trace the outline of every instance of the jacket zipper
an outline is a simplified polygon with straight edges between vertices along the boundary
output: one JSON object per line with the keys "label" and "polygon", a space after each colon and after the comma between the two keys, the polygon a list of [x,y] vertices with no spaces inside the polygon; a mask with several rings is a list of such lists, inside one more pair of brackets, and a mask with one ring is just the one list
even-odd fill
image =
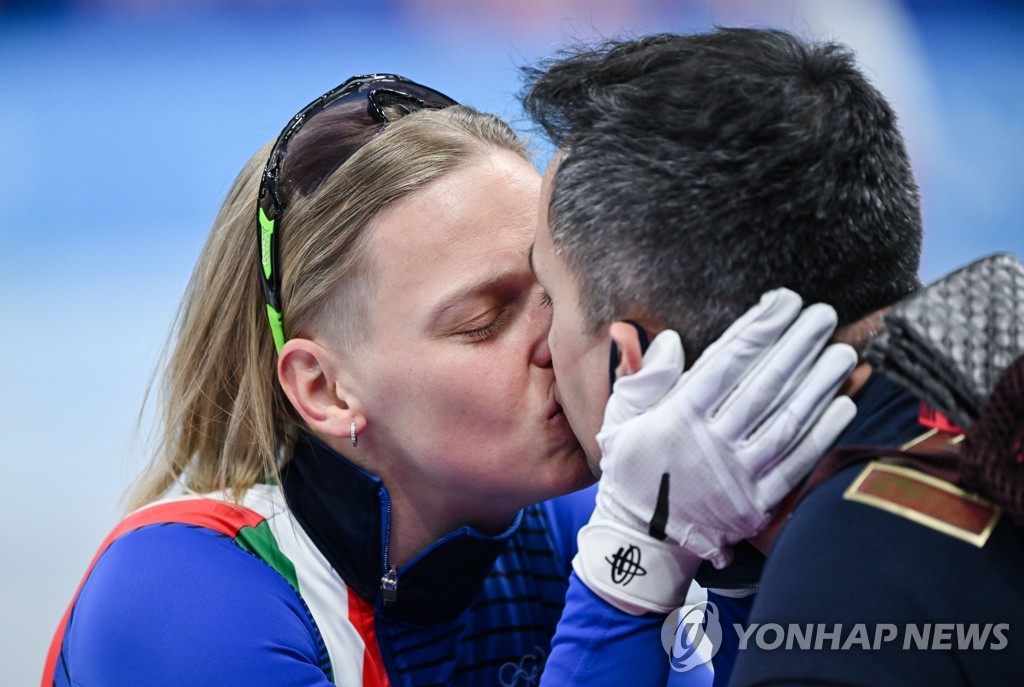
{"label": "jacket zipper", "polygon": [[[391,502],[390,495],[382,485],[379,492],[382,504],[382,568],[383,574],[380,581],[380,600],[376,606],[377,610],[374,621],[377,638],[377,643],[384,661],[384,668],[392,685],[396,686],[400,684],[392,667],[393,659],[389,646],[382,631],[383,608],[392,606],[397,603],[399,572],[389,561],[390,530],[391,524]],[[403,566],[404,569],[408,569],[431,551],[451,539],[465,534],[466,528],[462,528],[442,537]]]}
{"label": "jacket zipper", "polygon": [[382,543],[382,568],[383,574],[380,581],[380,587],[384,606],[389,607],[397,603],[398,585],[398,571],[389,562],[390,529],[391,525],[391,502],[390,495],[382,485],[380,492],[383,510]]}
{"label": "jacket zipper", "polygon": [[374,623],[376,633],[377,645],[384,663],[385,672],[391,685],[396,686],[400,684],[397,678],[397,674],[393,668],[393,658],[382,627],[383,607],[391,606],[397,602],[398,580],[398,572],[389,562],[390,529],[391,525],[391,502],[390,495],[382,485],[379,492],[382,504],[382,568],[383,574],[380,581],[381,598],[376,606],[377,610],[375,614]]}
{"label": "jacket zipper", "polygon": [[385,607],[393,606],[397,602],[398,584],[398,575],[397,571],[394,567],[390,567],[381,579],[382,599]]}

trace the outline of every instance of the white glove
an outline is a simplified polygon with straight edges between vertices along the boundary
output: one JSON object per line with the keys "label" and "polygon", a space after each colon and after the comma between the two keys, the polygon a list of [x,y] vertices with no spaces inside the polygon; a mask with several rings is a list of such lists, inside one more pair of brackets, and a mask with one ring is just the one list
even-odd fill
{"label": "white glove", "polygon": [[815,304],[802,311],[801,297],[786,288],[769,292],[710,346],[684,375],[684,352],[677,332],[665,329],[653,341],[638,373],[617,379],[597,439],[603,453],[596,509],[590,521],[578,534],[579,553],[572,563],[577,574],[590,589],[621,610],[635,614],[650,612],[668,613],[682,603],[691,579],[703,558],[722,568],[731,560],[730,545],[759,533],[769,522],[777,505],[812,468],[857,412],[851,399],[834,395],[858,362],[854,349],[844,344],[826,345],[836,327],[836,314],[829,305]]}

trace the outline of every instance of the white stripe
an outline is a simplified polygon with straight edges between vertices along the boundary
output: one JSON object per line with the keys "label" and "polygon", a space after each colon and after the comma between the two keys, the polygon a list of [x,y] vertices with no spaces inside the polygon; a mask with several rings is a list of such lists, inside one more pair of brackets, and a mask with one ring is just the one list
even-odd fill
{"label": "white stripe", "polygon": [[280,549],[294,565],[301,595],[309,608],[323,637],[333,668],[335,685],[361,685],[365,644],[356,629],[349,621],[348,589],[343,581],[287,509],[280,488],[268,485],[257,485],[247,493],[242,504],[265,516]]}
{"label": "white stripe", "polygon": [[[265,517],[281,552],[291,561],[294,566],[301,596],[309,609],[323,638],[334,673],[334,682],[338,685],[362,685],[365,644],[355,627],[349,621],[348,588],[285,506],[284,498],[279,486],[257,485],[245,493],[241,505]],[[224,493],[201,496],[170,497],[160,502],[191,500],[195,498],[205,498],[221,501],[229,501]]]}

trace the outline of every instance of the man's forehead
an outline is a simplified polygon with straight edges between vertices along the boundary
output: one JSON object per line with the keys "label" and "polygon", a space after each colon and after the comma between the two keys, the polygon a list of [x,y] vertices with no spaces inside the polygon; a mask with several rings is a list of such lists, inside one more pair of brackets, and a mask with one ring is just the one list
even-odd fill
{"label": "man's forehead", "polygon": [[568,150],[564,148],[559,148],[554,153],[550,159],[544,171],[542,183],[542,196],[547,200],[550,196],[555,176],[560,166],[567,156]]}
{"label": "man's forehead", "polygon": [[[539,280],[539,278],[546,275],[546,270],[550,269],[548,263],[548,257],[553,249],[548,226],[539,226],[534,239],[527,252],[527,261],[534,278]],[[540,267],[540,273],[537,271]]]}
{"label": "man's forehead", "polygon": [[[540,238],[541,234],[549,235],[550,229],[550,208],[554,179],[558,169],[567,155],[567,149],[559,148],[554,153],[546,166],[542,181],[540,200],[540,211],[538,216],[540,220],[536,235]],[[536,237],[528,252],[528,260],[531,271],[536,278],[537,272],[535,265],[534,254],[537,240]]]}

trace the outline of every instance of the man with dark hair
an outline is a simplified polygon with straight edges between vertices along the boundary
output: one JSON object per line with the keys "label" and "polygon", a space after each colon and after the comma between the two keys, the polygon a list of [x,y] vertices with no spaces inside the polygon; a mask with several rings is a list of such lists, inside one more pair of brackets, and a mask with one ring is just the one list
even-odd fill
{"label": "man with dark hair", "polygon": [[556,169],[550,208],[551,234],[580,283],[584,318],[593,330],[641,307],[681,334],[687,353],[698,354],[767,289],[786,285],[811,302],[827,302],[837,309],[840,326],[854,322],[916,290],[922,231],[918,194],[893,110],[857,69],[851,51],[833,43],[812,47],[783,32],[726,28],[710,34],[690,36],[661,35],[604,46],[564,57],[532,72],[524,105],[566,155]]}
{"label": "man with dark hair", "polygon": [[[917,188],[892,108],[857,68],[851,51],[835,43],[809,44],[779,30],[720,29],[700,36],[661,35],[573,49],[526,72],[525,108],[559,147],[546,172],[537,236],[530,259],[554,307],[550,339],[561,404],[595,467],[609,442],[638,442],[662,429],[642,419],[666,390],[662,383],[636,393],[625,419],[605,407],[610,390],[608,360],[610,342],[617,390],[633,375],[656,377],[666,344],[652,357],[643,353],[648,334],[678,331],[688,368],[763,292],[785,286],[809,301],[829,303],[838,313],[837,339],[861,351],[882,325],[884,309],[916,290],[922,231]],[[739,625],[715,657],[716,684],[726,684],[737,649],[748,639],[734,684],[879,683],[879,672],[913,682],[958,670],[983,678],[999,674],[1000,663],[983,669],[952,652],[909,652],[892,643],[867,651],[822,648],[803,651],[758,651],[743,629],[751,598],[742,596],[759,585],[761,553],[772,549],[751,621],[757,623],[889,623],[914,617],[912,610],[937,594],[964,599],[958,584],[918,557],[899,558],[905,540],[924,541],[939,559],[966,555],[961,541],[921,526],[919,521],[842,497],[864,463],[829,476],[801,504],[776,544],[778,529],[790,513],[785,505],[763,532],[736,547],[731,567],[727,539],[696,547],[686,537],[693,523],[673,523],[680,494],[638,482],[658,478],[640,455],[631,459],[606,449],[620,462],[604,467],[596,513],[582,533],[567,605],[544,677],[548,684],[584,683],[596,678],[661,622],[656,615],[625,615],[658,608],[666,599],[638,605],[621,584],[622,561],[593,528],[631,530],[638,550],[653,544],[640,517],[624,518],[622,512],[668,513],[668,538],[722,568],[701,567],[697,581],[724,594],[709,593],[722,626]],[[877,373],[862,358],[843,386],[859,413],[835,444],[898,447],[922,434],[916,398]],[[944,618],[946,623],[998,615],[995,596],[963,617]],[[575,609],[598,603],[594,595],[611,605],[600,621]],[[637,684],[653,684],[641,665],[628,664]],[[568,647],[583,645],[596,660],[581,660]],[[708,427],[735,407],[710,411]],[[884,566],[872,564],[882,555],[893,557]]]}

